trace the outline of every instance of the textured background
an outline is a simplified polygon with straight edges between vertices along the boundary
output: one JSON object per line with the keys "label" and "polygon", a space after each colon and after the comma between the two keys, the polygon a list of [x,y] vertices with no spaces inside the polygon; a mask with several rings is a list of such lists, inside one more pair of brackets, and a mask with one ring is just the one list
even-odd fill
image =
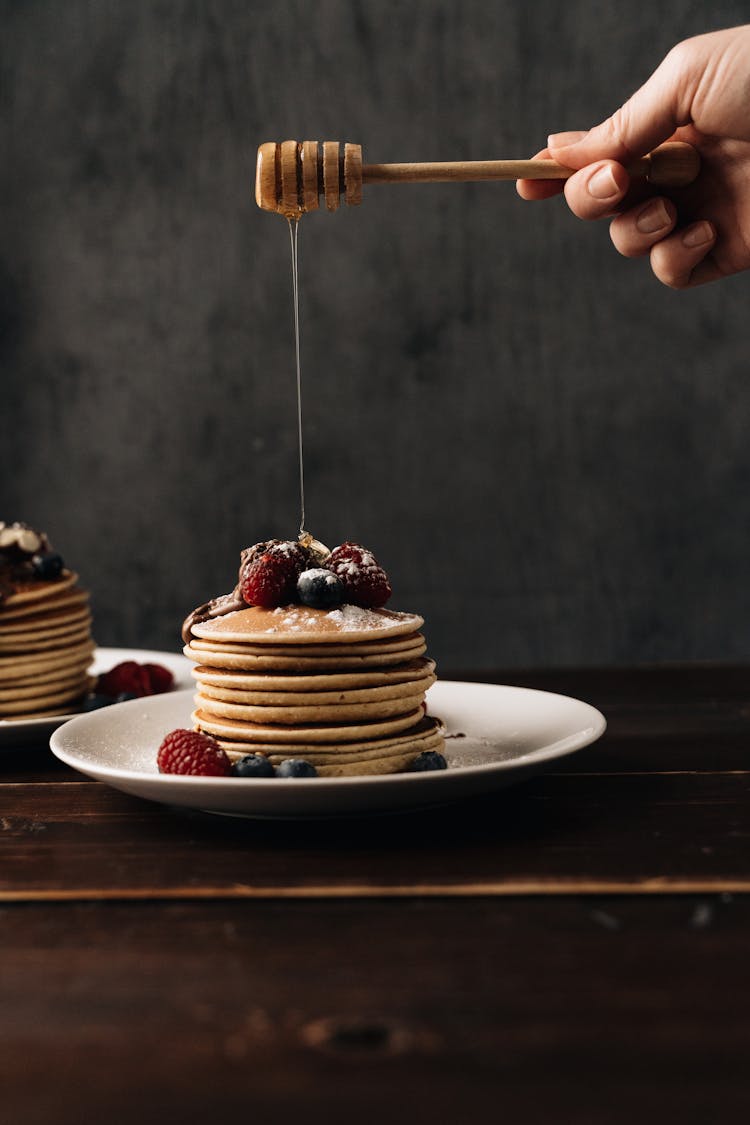
{"label": "textured background", "polygon": [[[290,137],[358,141],[369,161],[525,156],[542,146],[548,131],[590,126],[624,100],[680,38],[747,19],[746,2],[665,2],[624,11],[616,0],[488,3],[484,0],[274,0],[64,0],[0,0],[2,131],[0,170],[0,295],[2,386],[0,405],[0,516],[42,526],[93,592],[99,643],[176,648],[180,620],[195,603],[232,587],[241,546],[272,535],[294,537],[299,523],[288,235],[284,222],[257,210],[251,193],[257,143]],[[748,657],[750,424],[747,341],[750,274],[684,295],[661,288],[643,262],[624,261],[611,249],[606,227],[582,224],[561,203],[523,204],[511,184],[366,188],[364,206],[304,219],[300,237],[308,528],[327,543],[356,538],[375,549],[397,588],[393,605],[425,613],[432,650],[445,668]]]}

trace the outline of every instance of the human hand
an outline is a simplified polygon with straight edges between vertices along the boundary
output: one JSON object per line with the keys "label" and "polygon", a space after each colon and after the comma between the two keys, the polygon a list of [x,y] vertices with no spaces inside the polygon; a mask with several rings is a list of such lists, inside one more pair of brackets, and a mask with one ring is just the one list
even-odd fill
{"label": "human hand", "polygon": [[[649,255],[653,272],[662,283],[680,290],[750,269],[750,25],[695,37],[676,45],[644,85],[608,119],[587,132],[555,134],[548,139],[548,147],[537,154],[577,170],[567,181],[518,180],[517,189],[523,199],[546,199],[563,191],[573,213],[584,219],[611,217],[610,234],[616,249],[627,258]],[[647,184],[631,182],[624,165],[667,140],[687,141],[699,151],[702,166],[696,181],[687,187],[659,191]]]}

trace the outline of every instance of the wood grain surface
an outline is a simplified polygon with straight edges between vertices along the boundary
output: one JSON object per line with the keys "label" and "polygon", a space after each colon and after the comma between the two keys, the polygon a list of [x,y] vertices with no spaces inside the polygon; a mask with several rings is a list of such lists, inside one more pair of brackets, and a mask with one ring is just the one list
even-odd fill
{"label": "wood grain surface", "polygon": [[413,1116],[458,1124],[494,1121],[626,1125],[633,1122],[701,1125],[745,1120],[750,1107],[746,1062],[750,1020],[745,987],[749,916],[747,898],[711,897],[547,898],[383,901],[21,906],[2,912],[1,1072],[4,1119],[16,1125],[76,1125],[84,1119],[157,1125],[168,1119],[193,1125],[240,1114],[280,1122],[381,1123]]}

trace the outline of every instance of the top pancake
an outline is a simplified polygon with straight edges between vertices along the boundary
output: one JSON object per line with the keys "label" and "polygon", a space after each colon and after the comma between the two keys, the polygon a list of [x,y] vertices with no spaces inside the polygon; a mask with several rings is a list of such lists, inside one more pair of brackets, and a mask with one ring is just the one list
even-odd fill
{"label": "top pancake", "polygon": [[3,609],[38,601],[42,602],[54,597],[74,586],[78,579],[78,574],[64,569],[59,578],[53,580],[21,582],[15,584],[12,592],[7,594],[2,603]]}
{"label": "top pancake", "polygon": [[253,606],[193,625],[192,634],[200,638],[220,642],[280,645],[342,644],[416,632],[425,622],[419,615],[384,609],[366,609],[351,605],[343,605],[335,609],[323,610],[295,604],[271,609]]}
{"label": "top pancake", "polygon": [[15,604],[8,608],[7,601],[0,604],[0,627],[5,627],[7,623],[28,620],[34,620],[47,615],[57,614],[63,611],[76,611],[88,605],[89,597],[87,592],[77,588],[63,588],[61,592],[54,598],[49,595],[43,600],[28,601]]}

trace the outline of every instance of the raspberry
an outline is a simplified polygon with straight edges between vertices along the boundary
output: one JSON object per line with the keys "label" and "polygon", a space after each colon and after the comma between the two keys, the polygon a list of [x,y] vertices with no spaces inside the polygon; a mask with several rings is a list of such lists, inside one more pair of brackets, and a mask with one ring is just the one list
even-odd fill
{"label": "raspberry", "polygon": [[264,554],[279,548],[298,552],[304,559],[305,566],[314,565],[311,552],[298,541],[284,541],[277,539],[272,539],[267,541],[261,541],[242,550],[240,563],[239,580],[241,582],[244,572],[250,564],[256,561]]}
{"label": "raspberry", "polygon": [[151,694],[150,679],[148,674],[141,665],[134,661],[126,661],[117,665],[109,671],[99,676],[97,691],[103,695],[115,697],[122,693],[131,693],[138,697],[146,696]]}
{"label": "raspberry", "polygon": [[349,542],[345,542],[333,550],[323,565],[337,575],[344,587],[344,601],[365,608],[375,608],[385,605],[392,593],[392,589],[385,571],[380,567],[371,551],[360,545]]}
{"label": "raspberry", "polygon": [[231,776],[232,770],[230,759],[214,738],[199,731],[183,729],[177,729],[166,735],[159,748],[157,756],[157,765],[161,773],[201,776]]}
{"label": "raspberry", "polygon": [[148,676],[151,690],[151,694],[161,694],[172,690],[174,686],[174,674],[162,665],[147,663],[142,666]]}
{"label": "raspberry", "polygon": [[240,578],[242,575],[242,569],[252,562],[256,561],[260,556],[268,551],[273,547],[280,546],[284,541],[277,539],[272,539],[267,541],[261,541],[251,546],[244,549],[241,553],[241,565]]}
{"label": "raspberry", "polygon": [[271,542],[268,549],[259,554],[252,548],[242,554],[247,559],[242,568],[240,579],[240,595],[247,604],[270,608],[295,602],[297,579],[307,564],[307,554],[296,542]]}
{"label": "raspberry", "polygon": [[162,693],[171,690],[174,685],[174,677],[168,669],[156,664],[140,664],[134,661],[124,661],[98,677],[97,693],[114,698],[123,694],[127,694],[138,698]]}

